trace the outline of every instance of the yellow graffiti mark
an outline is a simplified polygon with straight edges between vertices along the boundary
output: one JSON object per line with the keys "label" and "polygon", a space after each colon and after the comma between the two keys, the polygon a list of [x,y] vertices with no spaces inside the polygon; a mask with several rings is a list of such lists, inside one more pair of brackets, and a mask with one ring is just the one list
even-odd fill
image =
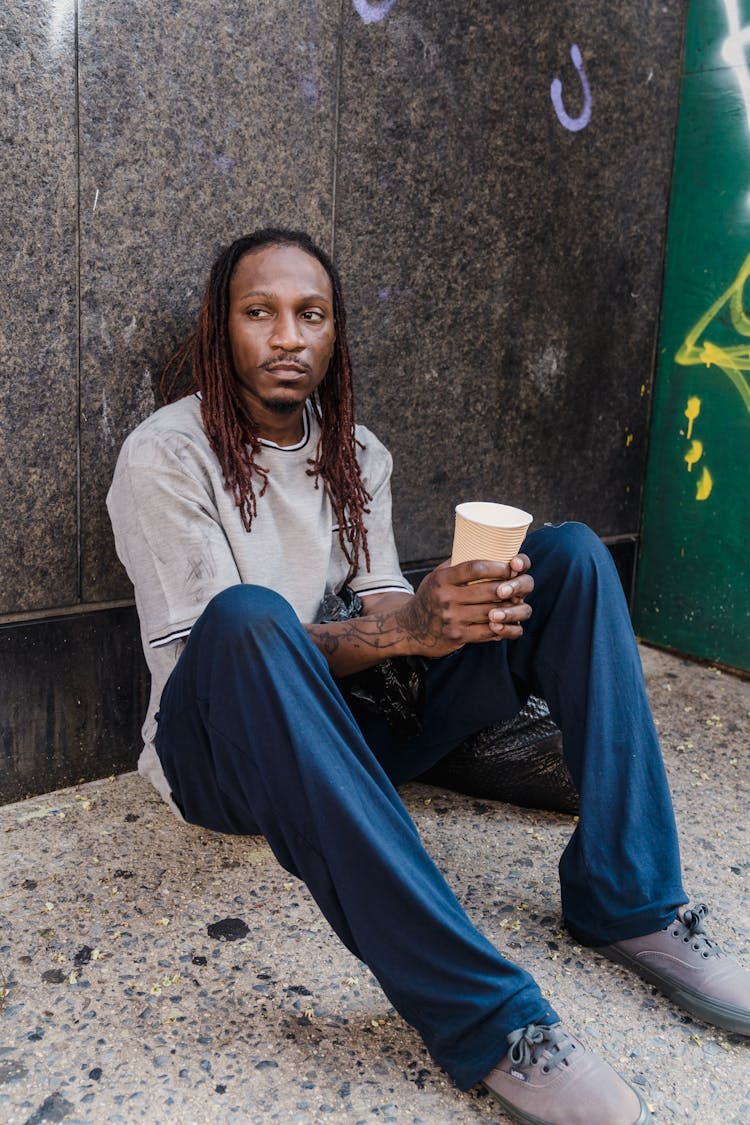
{"label": "yellow graffiti mark", "polygon": [[708,469],[704,466],[701,477],[697,484],[696,491],[696,501],[703,501],[707,499],[711,493],[713,486],[713,479]]}
{"label": "yellow graffiti mark", "polygon": [[728,307],[732,326],[737,334],[745,338],[750,337],[750,320],[743,306],[744,287],[750,274],[750,255],[747,255],[736,278],[723,294],[717,299],[687,334],[675,357],[678,363],[685,366],[704,364],[708,367],[717,367],[725,373],[737,390],[746,408],[750,414],[750,385],[747,380],[750,373],[750,344],[746,343],[723,347],[709,340],[699,340],[722,310]]}
{"label": "yellow graffiti mark", "polygon": [[699,461],[703,454],[703,445],[701,441],[693,440],[688,451],[685,455],[684,459],[688,466],[688,471],[692,471],[692,466]]}
{"label": "yellow graffiti mark", "polygon": [[684,413],[688,420],[687,439],[691,439],[694,422],[700,414],[701,406],[701,400],[697,397],[693,396],[688,399],[686,411]]}
{"label": "yellow graffiti mark", "polygon": [[634,435],[632,433],[628,433],[628,434],[626,438],[626,447],[628,447],[632,444],[634,439]]}
{"label": "yellow graffiti mark", "polygon": [[[684,455],[684,459],[688,472],[692,472],[693,466],[699,462],[703,456],[704,446],[702,441],[691,438],[694,423],[701,413],[701,400],[696,396],[691,396],[687,401],[684,415],[688,420],[688,426],[686,436],[684,430],[680,430],[680,434],[689,442],[689,446]],[[710,472],[704,465],[700,479],[696,485],[696,500],[701,501],[706,500],[711,493],[713,486],[713,479]]]}

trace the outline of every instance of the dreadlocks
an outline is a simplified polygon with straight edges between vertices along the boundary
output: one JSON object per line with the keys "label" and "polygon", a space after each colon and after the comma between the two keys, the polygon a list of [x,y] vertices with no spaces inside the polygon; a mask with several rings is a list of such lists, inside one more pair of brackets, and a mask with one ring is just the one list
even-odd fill
{"label": "dreadlocks", "polygon": [[[228,327],[230,282],[240,260],[249,253],[271,245],[295,245],[318,260],[325,269],[332,284],[335,339],[333,355],[326,376],[309,402],[322,431],[315,457],[309,460],[308,475],[314,476],[316,489],[321,478],[332,504],[338,526],[340,546],[352,570],[356,572],[361,551],[369,571],[370,561],[364,518],[370,498],[362,481],[356,454],[352,373],[346,333],[346,317],[340,280],[331,259],[305,233],[281,228],[266,228],[236,240],[214,261],[195,330],[166,366],[161,386],[165,403],[200,390],[202,420],[212,448],[219,460],[227,488],[233,492],[245,528],[249,533],[257,513],[257,501],[266,491],[268,470],[257,461],[262,448],[258,430],[241,397],[233,365]],[[174,391],[187,364],[193,380],[180,394]]]}

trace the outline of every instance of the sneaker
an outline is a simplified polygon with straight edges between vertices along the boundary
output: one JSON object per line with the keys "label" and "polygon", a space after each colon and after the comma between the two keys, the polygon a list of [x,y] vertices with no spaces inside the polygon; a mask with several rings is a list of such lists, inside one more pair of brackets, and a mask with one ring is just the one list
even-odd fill
{"label": "sneaker", "polygon": [[531,1024],[508,1035],[510,1050],[482,1082],[513,1121],[528,1125],[645,1125],[653,1120],[647,1107],[640,1097],[608,1064],[586,1049],[582,1043],[558,1023],[552,1026]]}
{"label": "sneaker", "polygon": [[597,948],[597,952],[618,963],[632,969],[693,1015],[717,1027],[750,1037],[750,973],[722,951],[719,945],[708,937],[702,923],[709,912],[706,904],[701,904],[686,910],[663,930],[641,937],[624,940]]}

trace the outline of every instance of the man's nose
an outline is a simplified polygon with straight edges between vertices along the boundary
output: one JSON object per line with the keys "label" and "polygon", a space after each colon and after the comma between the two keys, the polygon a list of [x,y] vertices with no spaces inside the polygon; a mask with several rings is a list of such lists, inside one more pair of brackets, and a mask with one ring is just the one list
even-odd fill
{"label": "man's nose", "polygon": [[279,312],[274,321],[270,342],[272,346],[285,350],[298,350],[305,346],[298,317],[292,310],[288,312]]}

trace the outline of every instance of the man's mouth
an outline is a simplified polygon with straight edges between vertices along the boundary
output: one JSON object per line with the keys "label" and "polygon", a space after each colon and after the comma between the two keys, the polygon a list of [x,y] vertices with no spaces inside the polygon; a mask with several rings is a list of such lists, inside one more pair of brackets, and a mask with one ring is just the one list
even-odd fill
{"label": "man's mouth", "polygon": [[289,360],[279,362],[263,364],[264,369],[271,373],[280,374],[305,374],[309,371],[307,365]]}

